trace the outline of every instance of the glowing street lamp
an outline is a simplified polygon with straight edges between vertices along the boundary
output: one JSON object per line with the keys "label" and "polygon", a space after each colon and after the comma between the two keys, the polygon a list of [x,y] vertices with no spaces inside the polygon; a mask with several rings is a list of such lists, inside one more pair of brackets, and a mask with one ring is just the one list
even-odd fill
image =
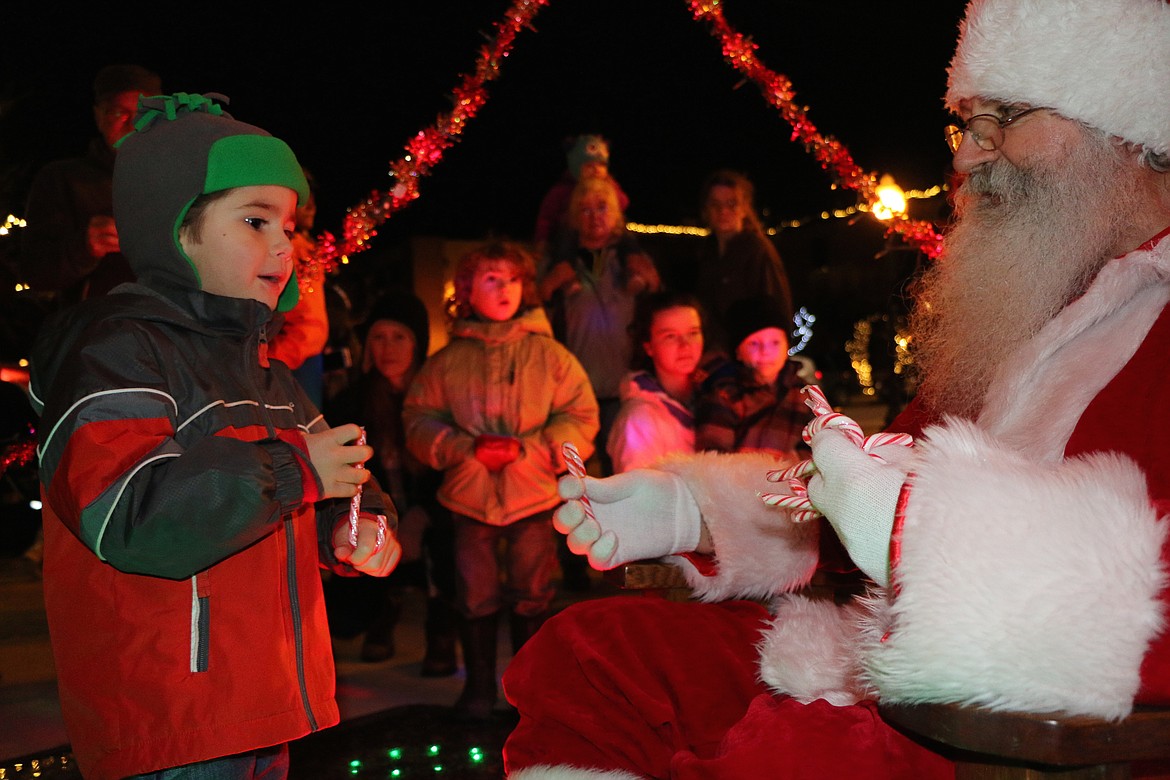
{"label": "glowing street lamp", "polygon": [[905,194],[901,187],[897,184],[891,175],[885,174],[881,178],[876,191],[879,200],[872,205],[872,213],[875,218],[883,221],[888,220],[897,215],[905,215],[907,208],[907,203]]}

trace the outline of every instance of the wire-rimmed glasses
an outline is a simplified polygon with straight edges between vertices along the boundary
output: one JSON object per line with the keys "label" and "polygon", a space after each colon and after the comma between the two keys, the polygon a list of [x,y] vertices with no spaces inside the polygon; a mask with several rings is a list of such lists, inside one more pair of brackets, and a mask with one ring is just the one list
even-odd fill
{"label": "wire-rimmed glasses", "polygon": [[1004,118],[991,114],[980,114],[970,117],[963,125],[951,124],[944,129],[945,140],[952,153],[957,153],[965,135],[969,134],[978,147],[986,151],[994,151],[1000,148],[1004,141],[1004,132],[1007,127],[1020,118],[1042,109],[1044,107],[1031,107]]}

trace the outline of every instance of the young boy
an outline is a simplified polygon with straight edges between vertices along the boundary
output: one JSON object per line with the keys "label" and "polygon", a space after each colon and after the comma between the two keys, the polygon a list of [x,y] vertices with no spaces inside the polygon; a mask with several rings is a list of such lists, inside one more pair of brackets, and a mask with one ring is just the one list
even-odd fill
{"label": "young boy", "polygon": [[121,245],[139,280],[64,312],[44,327],[33,350],[31,391],[41,420],[39,452],[45,527],[45,597],[63,714],[80,771],[90,780],[150,774],[150,778],[185,778],[197,762],[201,778],[285,777],[288,740],[336,723],[335,678],[318,569],[321,562],[343,573],[388,574],[399,558],[394,509],[371,481],[362,493],[355,545],[350,544],[350,500],[369,476],[362,466],[372,449],[355,445],[357,425],[328,428],[283,364],[266,358],[266,336],[274,310],[287,310],[297,301],[290,240],[296,203],[307,196],[306,181],[290,148],[261,129],[235,121],[204,95],[143,97],[135,131],[122,142],[114,173],[114,203]]}
{"label": "young boy", "polygon": [[[466,670],[465,688],[455,706],[461,715],[471,719],[488,719],[497,699],[496,670],[497,619],[500,608],[511,607],[513,651],[517,650],[545,619],[553,594],[551,575],[557,559],[551,512],[558,505],[557,476],[565,471],[560,448],[569,440],[588,459],[598,430],[598,405],[583,367],[567,349],[555,341],[535,289],[535,264],[530,254],[518,247],[501,242],[473,251],[460,261],[454,278],[456,315],[450,343],[426,361],[408,391],[403,414],[408,446],[418,459],[446,473],[437,500],[453,512],[458,608],[463,618],[461,634]],[[507,543],[507,590],[501,586],[497,549],[501,541]]]}

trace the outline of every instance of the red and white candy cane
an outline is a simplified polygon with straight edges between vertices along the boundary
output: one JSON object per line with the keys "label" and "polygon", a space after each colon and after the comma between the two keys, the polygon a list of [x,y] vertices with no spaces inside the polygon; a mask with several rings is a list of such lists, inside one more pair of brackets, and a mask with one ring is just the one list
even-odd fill
{"label": "red and white candy cane", "polygon": [[[913,446],[913,439],[909,434],[880,432],[866,437],[858,423],[847,416],[834,411],[821,390],[817,386],[809,385],[802,389],[806,403],[816,416],[802,431],[802,439],[809,444],[815,435],[828,427],[839,430],[871,457],[883,462],[887,462],[878,452],[879,448],[890,445],[899,446]],[[786,482],[793,494],[761,493],[761,498],[765,504],[790,510],[792,522],[801,523],[813,519],[821,514],[807,498],[807,481],[817,470],[813,460],[805,460],[784,469],[768,472],[766,476],[768,481],[776,483]]]}
{"label": "red and white candy cane", "polygon": [[791,479],[788,483],[793,495],[766,493],[760,495],[766,505],[791,510],[791,521],[798,524],[815,519],[822,514],[811,504],[807,496],[807,484],[799,479]]}
{"label": "red and white candy cane", "polygon": [[801,391],[805,397],[805,403],[812,410],[815,415],[820,416],[834,412],[822,390],[817,385],[806,385]]}
{"label": "red and white candy cane", "polygon": [[[573,443],[567,441],[562,444],[562,451],[565,462],[569,472],[573,477],[583,478],[587,475],[585,465],[577,449]],[[587,516],[595,521],[596,519],[589,499],[586,495],[582,494],[580,501]]]}
{"label": "red and white candy cane", "polygon": [[[349,515],[349,543],[352,548],[356,549],[358,542],[358,524],[361,506],[362,486],[358,484],[357,491],[351,499]],[[356,441],[356,445],[361,446],[366,444],[366,433],[363,427],[359,436]],[[379,526],[380,535],[384,541],[385,526]],[[357,464],[356,468],[364,468],[363,464]]]}
{"label": "red and white candy cane", "polygon": [[846,415],[835,412],[830,412],[814,418],[802,431],[802,438],[806,444],[810,444],[813,437],[822,430],[830,428],[839,430],[847,436],[858,446],[862,446],[865,438],[864,432],[856,421]]}

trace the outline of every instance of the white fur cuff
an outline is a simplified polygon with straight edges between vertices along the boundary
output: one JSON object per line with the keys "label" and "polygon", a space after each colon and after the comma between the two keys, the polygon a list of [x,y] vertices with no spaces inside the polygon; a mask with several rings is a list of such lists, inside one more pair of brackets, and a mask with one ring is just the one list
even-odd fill
{"label": "white fur cuff", "polygon": [[685,482],[700,510],[714,545],[717,568],[715,576],[703,576],[685,559],[671,558],[681,569],[698,597],[706,602],[734,598],[760,598],[795,589],[807,583],[814,573],[818,558],[818,529],[816,523],[794,524],[787,511],[765,506],[760,496],[763,492],[774,492],[780,486],[766,481],[767,473],[783,465],[770,455],[758,453],[731,454],[708,452],[691,455],[671,457],[660,462],[656,468],[678,475]]}
{"label": "white fur cuff", "polygon": [[[1128,714],[1139,685],[1141,658],[1164,622],[1158,595],[1166,581],[1160,554],[1167,530],[1149,502],[1143,474],[1129,459],[1103,453],[1053,464],[1036,464],[1007,449],[967,422],[929,429],[919,443],[919,458],[902,537],[901,561],[892,569],[896,594],[886,613],[870,627],[866,670],[884,700],[957,702],[1010,710],[1059,711],[1116,719]],[[889,628],[887,641],[876,641]]]}

